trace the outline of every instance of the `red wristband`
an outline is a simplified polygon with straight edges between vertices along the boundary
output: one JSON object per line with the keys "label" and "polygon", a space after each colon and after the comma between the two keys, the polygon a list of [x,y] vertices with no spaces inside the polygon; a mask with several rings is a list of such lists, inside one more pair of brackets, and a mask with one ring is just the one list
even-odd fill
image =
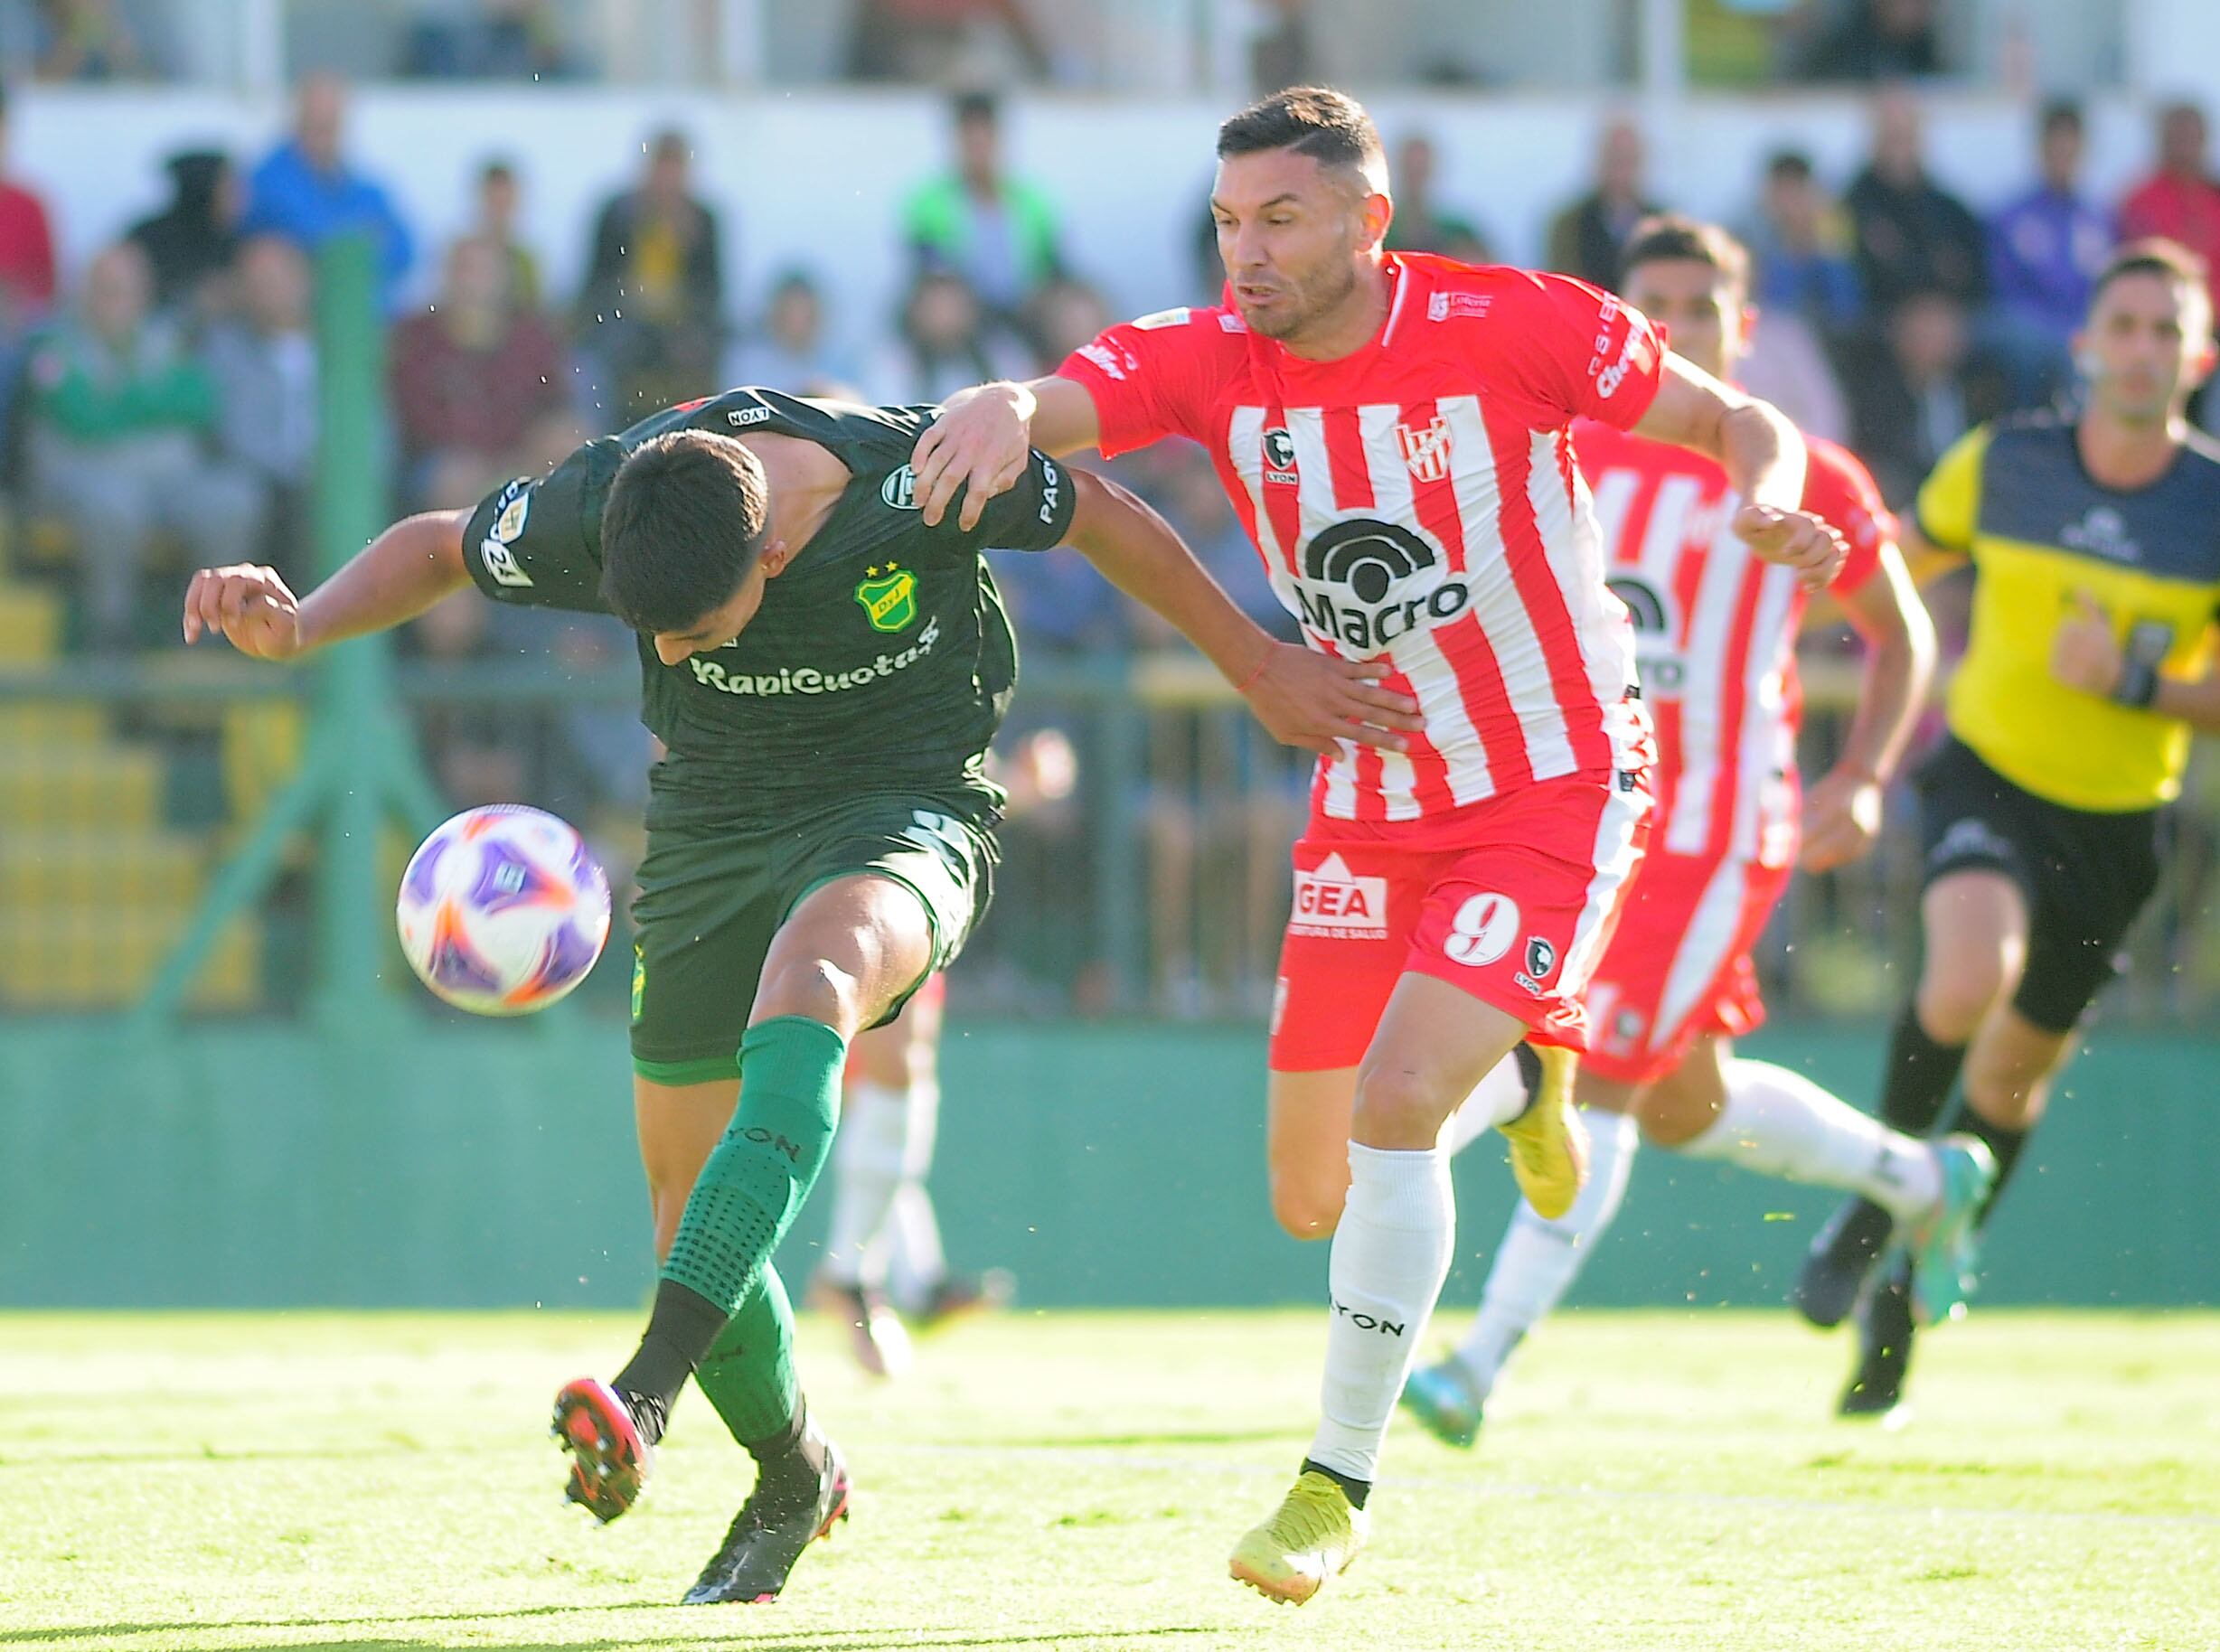
{"label": "red wristband", "polygon": [[1246,694],[1264,674],[1278,647],[1276,643],[1270,647],[1253,670],[1236,688],[1237,694]]}

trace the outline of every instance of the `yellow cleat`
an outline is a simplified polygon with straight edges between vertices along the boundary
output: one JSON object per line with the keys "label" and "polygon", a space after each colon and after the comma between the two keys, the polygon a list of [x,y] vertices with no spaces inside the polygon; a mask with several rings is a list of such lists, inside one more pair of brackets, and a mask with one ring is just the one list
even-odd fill
{"label": "yellow cleat", "polygon": [[1572,1103],[1576,1059],[1568,1050],[1522,1044],[1516,1052],[1531,1099],[1524,1113],[1498,1127],[1510,1142],[1511,1169],[1519,1188],[1535,1213],[1545,1219],[1560,1218],[1571,1208],[1587,1178],[1589,1156],[1588,1137]]}
{"label": "yellow cleat", "polygon": [[1276,1512],[1245,1535],[1230,1558],[1230,1574],[1276,1602],[1301,1604],[1318,1592],[1328,1579],[1345,1571],[1363,1546],[1367,1526],[1366,1511],[1351,1507],[1342,1488],[1328,1476],[1312,1470],[1303,1472]]}

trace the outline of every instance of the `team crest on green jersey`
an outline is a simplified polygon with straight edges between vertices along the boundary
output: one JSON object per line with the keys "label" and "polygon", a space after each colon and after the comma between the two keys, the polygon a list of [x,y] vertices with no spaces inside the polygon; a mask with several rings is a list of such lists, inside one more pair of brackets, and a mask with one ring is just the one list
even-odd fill
{"label": "team crest on green jersey", "polygon": [[867,568],[867,577],[854,587],[854,599],[863,607],[871,628],[881,633],[898,633],[915,623],[918,615],[916,596],[916,575],[890,563],[883,571],[876,566]]}

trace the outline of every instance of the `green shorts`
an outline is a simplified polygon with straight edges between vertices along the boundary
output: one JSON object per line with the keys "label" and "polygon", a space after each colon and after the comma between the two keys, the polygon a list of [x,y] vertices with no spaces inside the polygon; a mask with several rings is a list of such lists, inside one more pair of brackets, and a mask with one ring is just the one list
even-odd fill
{"label": "green shorts", "polygon": [[846,876],[877,873],[910,889],[926,908],[934,943],[930,967],[889,1009],[880,1024],[891,1019],[928,976],[954,961],[990,903],[996,851],[989,812],[968,802],[881,795],[841,803],[770,832],[749,833],[705,825],[651,826],[633,912],[635,934],[631,1006],[631,1042],[635,1071],[655,1083],[683,1085],[738,1075],[738,1051],[772,938],[795,906],[819,886]]}

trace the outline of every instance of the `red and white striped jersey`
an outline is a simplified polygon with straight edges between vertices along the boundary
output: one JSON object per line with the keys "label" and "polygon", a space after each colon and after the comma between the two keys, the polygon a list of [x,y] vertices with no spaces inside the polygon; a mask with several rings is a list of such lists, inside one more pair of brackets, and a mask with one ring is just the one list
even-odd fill
{"label": "red and white striped jersey", "polygon": [[1387,258],[1392,307],[1378,334],[1356,352],[1329,362],[1309,361],[1248,331],[1232,308],[1175,309],[1109,329],[1058,369],[1093,394],[1106,456],[1181,434],[1206,446],[1281,599],[1317,649],[1388,663],[1388,685],[1417,699],[1426,727],[1403,754],[1347,743],[1321,760],[1312,791],[1313,817],[1388,828],[1384,835],[1453,838],[1460,809],[1535,781],[1638,766],[1647,749],[1626,615],[1606,589],[1602,546],[1566,429],[1576,417],[1632,427],[1661,382],[1663,346],[1645,319],[1613,296],[1571,278],[1405,253]]}
{"label": "red and white striped jersey", "polygon": [[[1659,752],[1651,852],[1695,857],[1727,855],[1780,867],[1794,859],[1799,792],[1795,746],[1802,703],[1793,647],[1807,596],[1791,569],[1758,561],[1728,526],[1739,502],[1720,465],[1698,454],[1585,420],[1574,428],[1576,447],[1609,552],[1609,583],[1632,618],[1643,694],[1656,725]],[[1803,507],[1836,526],[1849,544],[1848,556],[1831,589],[1844,595],[1874,577],[1881,544],[1894,537],[1894,524],[1862,463],[1832,443],[1810,437]]]}

